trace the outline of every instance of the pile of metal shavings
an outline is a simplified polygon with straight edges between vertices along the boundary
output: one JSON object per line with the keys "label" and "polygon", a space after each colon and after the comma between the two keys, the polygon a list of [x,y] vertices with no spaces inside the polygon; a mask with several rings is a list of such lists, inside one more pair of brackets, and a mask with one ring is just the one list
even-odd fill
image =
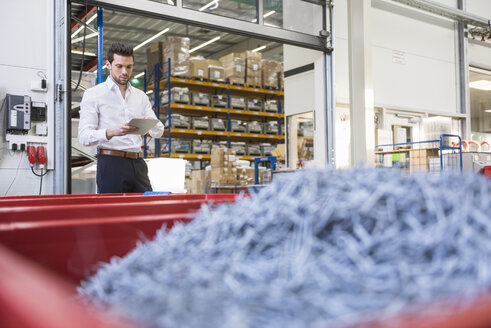
{"label": "pile of metal shavings", "polygon": [[349,170],[306,170],[280,178],[256,195],[214,208],[203,207],[195,220],[187,225],[177,225],[167,232],[164,226],[153,241],[144,242],[124,258],[114,258],[78,289],[82,297],[105,305],[152,327],[340,327],[373,317],[380,318],[397,314],[408,308],[452,300],[459,306],[491,289],[491,180],[473,174],[445,173],[438,175],[408,175],[393,169],[372,169],[363,167]]}

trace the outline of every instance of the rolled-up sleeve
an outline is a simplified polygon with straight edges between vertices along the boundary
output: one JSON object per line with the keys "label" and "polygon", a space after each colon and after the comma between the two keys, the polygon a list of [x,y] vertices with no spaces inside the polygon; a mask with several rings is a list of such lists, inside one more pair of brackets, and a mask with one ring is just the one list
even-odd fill
{"label": "rolled-up sleeve", "polygon": [[[158,138],[162,136],[164,131],[164,126],[160,120],[154,128],[150,129],[148,133],[154,138]],[[151,104],[147,96],[145,94],[144,102],[145,110],[145,114],[143,114],[147,117],[155,118],[159,119],[156,115],[152,108]]]}
{"label": "rolled-up sleeve", "polygon": [[98,112],[96,99],[95,90],[89,88],[84,94],[82,101],[80,105],[80,119],[78,133],[78,138],[80,143],[84,146],[93,146],[98,144],[101,142],[107,141],[106,134],[106,129],[98,129],[99,123],[99,116]]}

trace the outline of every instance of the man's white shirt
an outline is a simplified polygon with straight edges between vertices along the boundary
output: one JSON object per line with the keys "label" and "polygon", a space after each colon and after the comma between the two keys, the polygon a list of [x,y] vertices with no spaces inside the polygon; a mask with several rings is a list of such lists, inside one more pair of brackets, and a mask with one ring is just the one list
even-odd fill
{"label": "man's white shirt", "polygon": [[[78,134],[79,142],[84,146],[97,146],[101,148],[108,149],[136,152],[141,150],[142,142],[142,138],[140,135],[130,134],[123,136],[116,136],[108,140],[106,137],[106,129],[129,122],[132,118],[156,117],[147,95],[142,91],[134,87],[129,83],[125,94],[125,98],[122,97],[120,90],[110,76],[105,81],[85,91],[80,107],[80,118]],[[161,137],[164,131],[164,126],[160,121],[156,126],[149,131],[150,135],[155,138]]]}

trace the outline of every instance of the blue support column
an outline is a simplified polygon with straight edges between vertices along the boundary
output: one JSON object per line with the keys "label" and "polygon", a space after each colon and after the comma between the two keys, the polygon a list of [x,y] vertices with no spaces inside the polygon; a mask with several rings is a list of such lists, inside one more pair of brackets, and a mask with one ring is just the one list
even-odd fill
{"label": "blue support column", "polygon": [[98,7],[100,8],[97,8],[97,23],[98,33],[97,54],[97,84],[102,83],[103,81],[103,63],[104,59],[103,48],[103,8]]}
{"label": "blue support column", "polygon": [[[144,158],[147,158],[147,138],[146,133],[143,137],[143,154]],[[146,95],[147,89],[147,72],[148,71],[144,70],[143,80],[144,84],[144,91]]]}
{"label": "blue support column", "polygon": [[[278,95],[278,113],[281,114],[282,112],[282,106],[281,97],[282,96]],[[278,118],[278,135],[281,135],[281,118]],[[277,89],[281,91],[281,87],[279,85]],[[278,143],[281,143],[281,140],[279,140]]]}
{"label": "blue support column", "polygon": [[[154,111],[158,119],[160,116],[160,109],[159,88],[159,64],[154,65],[154,107],[155,105]],[[160,140],[157,138],[155,138],[155,148],[154,157],[160,157]]]}
{"label": "blue support column", "polygon": [[[231,101],[230,88],[227,88],[227,108],[230,109],[231,107]],[[230,113],[227,113],[227,131],[230,132],[231,130],[231,120]],[[231,148],[231,146],[230,133],[227,137],[227,147],[230,148]],[[230,85],[230,81],[228,78],[226,83]]]}
{"label": "blue support column", "polygon": [[172,99],[171,94],[171,65],[171,58],[168,58],[167,67],[167,71],[166,78],[167,76],[168,97],[168,108],[167,112],[168,118],[168,156],[170,159],[172,150],[171,147],[172,140],[171,137],[171,122],[172,124],[171,117],[171,103]]}

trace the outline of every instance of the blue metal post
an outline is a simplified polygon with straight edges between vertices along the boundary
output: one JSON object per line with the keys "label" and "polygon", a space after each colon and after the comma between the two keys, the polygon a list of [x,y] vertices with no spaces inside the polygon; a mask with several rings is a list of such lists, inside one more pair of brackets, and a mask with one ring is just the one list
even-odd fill
{"label": "blue metal post", "polygon": [[[143,154],[144,158],[147,158],[147,138],[146,133],[143,137]],[[144,70],[143,80],[144,84],[144,91],[146,95],[147,89],[147,72],[148,71]],[[158,119],[158,116],[157,117]]]}
{"label": "blue metal post", "polygon": [[[158,119],[160,116],[159,112],[160,110],[159,87],[159,64],[154,65],[154,104],[155,108],[154,111]],[[154,157],[160,157],[160,143],[158,138],[155,138],[155,152]]]}
{"label": "blue metal post", "polygon": [[172,140],[171,137],[171,108],[171,103],[172,99],[171,94],[171,58],[168,58],[167,69],[167,73],[166,78],[167,76],[168,97],[168,109],[167,113],[168,117],[168,156],[170,159],[172,150],[171,147]]}
{"label": "blue metal post", "polygon": [[[230,109],[231,107],[231,102],[230,89],[231,88],[227,87],[227,108]],[[230,114],[231,113],[227,112],[227,131],[229,132],[231,131],[231,119]],[[228,134],[227,139],[227,147],[230,148],[231,148],[231,144],[230,133]],[[227,78],[227,83],[230,87],[230,79]]]}
{"label": "blue metal post", "polygon": [[103,62],[104,58],[103,49],[103,8],[98,7],[100,8],[97,8],[97,23],[98,33],[97,54],[97,82],[98,84],[103,82]]}
{"label": "blue metal post", "polygon": [[[282,112],[282,108],[281,97],[282,96],[278,95],[278,113],[281,114]],[[281,135],[281,118],[278,118],[278,135]],[[282,91],[281,90],[280,86],[278,86],[278,90]],[[279,140],[278,143],[281,143],[281,140]]]}

